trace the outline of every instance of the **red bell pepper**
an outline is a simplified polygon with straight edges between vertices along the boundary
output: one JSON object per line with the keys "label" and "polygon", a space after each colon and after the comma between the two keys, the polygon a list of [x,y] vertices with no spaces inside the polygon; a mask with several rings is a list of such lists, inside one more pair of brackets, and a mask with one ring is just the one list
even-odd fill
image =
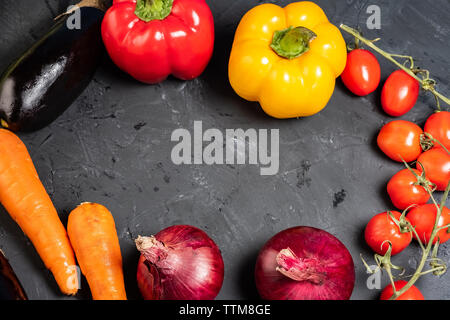
{"label": "red bell pepper", "polygon": [[214,43],[214,23],[212,14],[205,0],[114,0],[112,7],[107,11],[102,24],[102,36],[107,50],[111,58],[118,67],[140,81],[151,84],[161,82],[170,74],[182,80],[188,80],[198,77],[205,69],[212,55]]}

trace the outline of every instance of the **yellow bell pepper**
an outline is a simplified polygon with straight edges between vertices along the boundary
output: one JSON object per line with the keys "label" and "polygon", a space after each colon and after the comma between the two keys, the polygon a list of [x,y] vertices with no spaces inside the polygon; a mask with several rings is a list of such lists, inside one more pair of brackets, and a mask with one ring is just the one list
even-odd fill
{"label": "yellow bell pepper", "polygon": [[243,98],[250,101],[258,101],[267,114],[276,118],[290,118],[308,116],[315,114],[324,108],[331,97],[334,90],[336,78],[341,74],[345,66],[347,54],[345,41],[337,27],[330,23],[322,9],[314,3],[307,1],[290,3],[284,8],[271,4],[263,4],[255,7],[245,14],[238,27],[235,36],[229,63],[229,81],[236,93]]}

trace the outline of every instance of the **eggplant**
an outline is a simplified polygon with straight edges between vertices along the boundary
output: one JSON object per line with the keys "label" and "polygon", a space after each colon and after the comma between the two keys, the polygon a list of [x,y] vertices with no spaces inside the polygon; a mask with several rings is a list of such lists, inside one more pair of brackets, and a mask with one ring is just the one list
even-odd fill
{"label": "eggplant", "polygon": [[[36,131],[48,125],[64,112],[85,89],[93,77],[102,57],[104,50],[101,34],[101,22],[105,12],[99,8],[86,6],[79,8],[77,13],[63,15],[49,31],[20,57],[9,66],[0,78],[0,122],[2,126],[14,131]],[[75,14],[79,14],[79,24],[74,23],[76,18]]]}
{"label": "eggplant", "polygon": [[4,255],[0,249],[0,300],[27,300],[27,296],[15,274],[13,270]]}

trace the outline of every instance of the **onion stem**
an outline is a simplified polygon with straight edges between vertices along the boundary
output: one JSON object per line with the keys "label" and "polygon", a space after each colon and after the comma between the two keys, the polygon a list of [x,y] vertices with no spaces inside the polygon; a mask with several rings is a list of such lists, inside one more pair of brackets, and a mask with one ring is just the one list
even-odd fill
{"label": "onion stem", "polygon": [[[437,108],[439,112],[440,110],[439,98],[443,101],[448,105],[450,105],[450,99],[436,91],[435,87],[434,87],[436,83],[434,79],[429,78],[429,72],[426,70],[418,69],[414,69],[414,62],[412,57],[403,55],[393,54],[387,52],[381,49],[375,45],[373,40],[369,40],[365,38],[356,30],[341,23],[340,28],[343,30],[352,35],[358,40],[362,42],[369,47],[393,63],[398,67],[407,73],[419,82],[424,90],[429,91],[433,94],[436,100]],[[409,60],[410,64],[410,68],[406,67],[394,58],[403,58]],[[426,74],[423,78],[418,76],[417,74]]]}

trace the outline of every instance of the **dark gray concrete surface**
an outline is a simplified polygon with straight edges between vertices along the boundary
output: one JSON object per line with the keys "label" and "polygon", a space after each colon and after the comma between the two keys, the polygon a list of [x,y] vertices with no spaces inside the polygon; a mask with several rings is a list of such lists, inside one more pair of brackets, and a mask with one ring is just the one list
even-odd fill
{"label": "dark gray concrete surface", "polygon": [[[363,239],[364,226],[372,215],[392,208],[384,191],[387,180],[402,166],[387,159],[376,147],[375,138],[380,127],[391,119],[382,112],[379,101],[380,90],[366,97],[356,97],[349,93],[339,80],[331,101],[322,112],[310,118],[295,120],[276,120],[265,115],[257,104],[244,101],[234,93],[227,80],[227,62],[235,29],[242,15],[252,7],[265,1],[247,0],[208,0],[216,22],[216,44],[213,58],[205,73],[196,80],[185,82],[171,78],[161,84],[149,86],[138,83],[120,71],[106,58],[87,90],[56,122],[39,132],[20,135],[28,147],[40,176],[64,222],[71,210],[84,201],[99,202],[108,207],[114,215],[123,255],[127,291],[130,298],[140,298],[134,277],[138,256],[132,240],[140,234],[150,235],[172,224],[191,224],[206,230],[222,250],[226,268],[225,282],[218,299],[240,299],[257,298],[252,272],[258,250],[275,232],[297,225],[307,225],[322,228],[335,235],[348,247],[355,261],[357,280],[352,299],[376,299],[379,291],[366,288],[367,275],[359,258],[360,253],[370,260],[371,254]],[[323,8],[332,22],[359,26],[368,38],[382,37],[379,45],[389,51],[413,55],[420,66],[428,68],[439,83],[438,90],[450,96],[448,72],[450,53],[450,2],[446,0],[403,0],[393,1],[321,0],[316,2]],[[169,138],[174,129],[182,127],[192,130],[193,120],[202,120],[204,128],[280,128],[280,170],[277,176],[260,176],[257,166],[176,166],[171,162],[170,155],[173,144]],[[0,70],[45,32],[53,17],[64,10],[70,1],[0,0]],[[31,244],[4,210],[0,207],[0,247],[6,254],[31,299],[71,299],[61,295],[51,275],[45,268]],[[450,299],[450,273],[438,278],[427,275],[417,283],[427,299]],[[422,124],[432,111],[434,99],[422,92],[415,108],[402,118]],[[381,7],[382,30],[366,30],[366,7],[374,3]],[[416,266],[420,248],[413,245],[393,260],[410,271]],[[395,69],[392,64],[380,58],[383,80]],[[450,263],[450,249],[447,243],[441,247],[440,256]],[[91,298],[86,281],[77,298]],[[293,1],[269,1],[284,6]],[[384,276],[383,286],[388,282]]]}

